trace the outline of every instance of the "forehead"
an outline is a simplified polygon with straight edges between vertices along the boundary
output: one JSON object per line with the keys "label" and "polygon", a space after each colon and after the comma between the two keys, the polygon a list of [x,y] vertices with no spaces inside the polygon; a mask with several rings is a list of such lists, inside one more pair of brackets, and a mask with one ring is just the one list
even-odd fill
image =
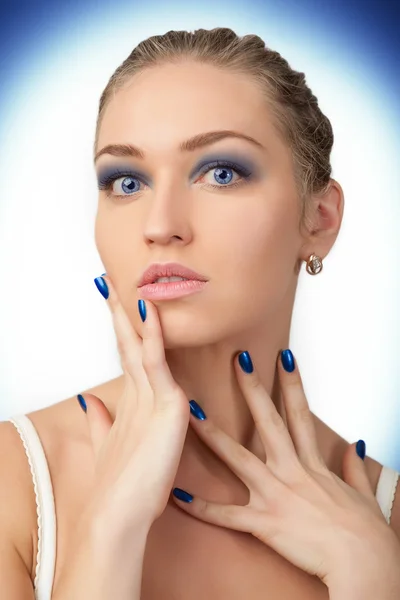
{"label": "forehead", "polygon": [[134,76],[110,101],[103,116],[98,137],[98,149],[108,144],[117,143],[132,143],[150,153],[168,151],[178,146],[181,141],[203,132],[226,129],[237,130],[257,139],[262,143],[267,140],[271,143],[279,144],[272,120],[266,97],[252,79],[244,74],[236,74],[211,65],[189,61],[176,64],[167,64],[149,68]]}

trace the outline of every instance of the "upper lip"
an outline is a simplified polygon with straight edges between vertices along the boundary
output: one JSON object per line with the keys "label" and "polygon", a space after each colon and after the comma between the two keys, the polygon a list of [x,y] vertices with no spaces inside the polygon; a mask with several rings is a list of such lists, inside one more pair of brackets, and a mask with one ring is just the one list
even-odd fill
{"label": "upper lip", "polygon": [[178,263],[171,262],[162,264],[158,263],[151,264],[144,272],[139,282],[138,287],[154,283],[159,277],[171,277],[175,276],[182,277],[186,279],[194,280],[207,281],[206,277],[183,265]]}

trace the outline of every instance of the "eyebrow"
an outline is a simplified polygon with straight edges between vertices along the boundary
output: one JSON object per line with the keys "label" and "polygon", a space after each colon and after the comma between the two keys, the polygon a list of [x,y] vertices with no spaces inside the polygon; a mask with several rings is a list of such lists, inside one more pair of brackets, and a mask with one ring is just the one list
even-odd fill
{"label": "eyebrow", "polygon": [[[263,145],[253,138],[242,133],[230,130],[222,130],[220,131],[214,131],[198,134],[180,144],[179,149],[182,152],[191,152],[197,149],[211,144],[223,139],[230,137],[244,139],[254,144],[260,148],[265,149]],[[94,164],[102,154],[107,154],[118,157],[130,157],[144,159],[145,155],[141,149],[130,144],[108,144],[96,153],[94,160]]]}

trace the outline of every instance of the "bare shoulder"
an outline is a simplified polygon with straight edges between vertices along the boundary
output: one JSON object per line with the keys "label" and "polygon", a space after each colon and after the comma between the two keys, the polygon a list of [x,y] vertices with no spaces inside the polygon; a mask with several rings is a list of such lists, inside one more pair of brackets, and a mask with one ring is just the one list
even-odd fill
{"label": "bare shoulder", "polygon": [[21,439],[14,425],[8,421],[0,422],[0,528],[2,537],[9,545],[14,547],[21,557],[26,568],[31,576],[33,572],[35,539],[37,523],[36,503],[30,468]]}
{"label": "bare shoulder", "polygon": [[[68,453],[75,448],[87,445],[89,440],[89,433],[85,416],[79,405],[76,395],[74,395],[48,407],[32,412],[27,415],[35,426],[43,446],[51,471],[52,462],[56,468],[62,454]],[[92,393],[107,404],[113,400],[116,394],[121,392],[121,376],[84,390],[77,390],[76,394]]]}
{"label": "bare shoulder", "polygon": [[[56,518],[63,518],[72,495],[71,488],[77,490],[87,482],[91,466],[90,461],[91,453],[87,425],[84,414],[77,401],[76,395],[41,409],[27,413],[37,432],[45,454],[52,484],[56,507]],[[37,509],[35,491],[33,485],[31,469],[22,440],[14,424],[7,420],[0,422],[0,529],[2,538],[6,538],[21,558],[33,582],[35,573],[38,542],[37,527]],[[115,394],[115,385],[113,380],[86,390],[104,400]],[[86,393],[80,390],[76,393]]]}
{"label": "bare shoulder", "polygon": [[[33,583],[35,575],[38,541],[37,503],[31,468],[24,444],[17,429],[9,420],[0,422],[0,527],[2,536],[7,538],[8,542],[20,556]],[[66,440],[71,439],[68,430],[70,423],[68,416],[71,412],[70,408],[71,402],[67,399],[43,409],[26,414],[32,422],[39,436],[49,468],[51,480],[56,470]]]}

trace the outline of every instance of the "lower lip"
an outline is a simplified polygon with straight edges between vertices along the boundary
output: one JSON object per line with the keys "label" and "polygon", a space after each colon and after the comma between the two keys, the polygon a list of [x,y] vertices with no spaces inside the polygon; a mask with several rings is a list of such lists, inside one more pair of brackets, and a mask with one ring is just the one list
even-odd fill
{"label": "lower lip", "polygon": [[196,280],[187,280],[183,281],[179,281],[160,283],[148,284],[138,288],[141,297],[145,299],[160,300],[166,300],[186,296],[201,291],[205,286],[207,282]]}

